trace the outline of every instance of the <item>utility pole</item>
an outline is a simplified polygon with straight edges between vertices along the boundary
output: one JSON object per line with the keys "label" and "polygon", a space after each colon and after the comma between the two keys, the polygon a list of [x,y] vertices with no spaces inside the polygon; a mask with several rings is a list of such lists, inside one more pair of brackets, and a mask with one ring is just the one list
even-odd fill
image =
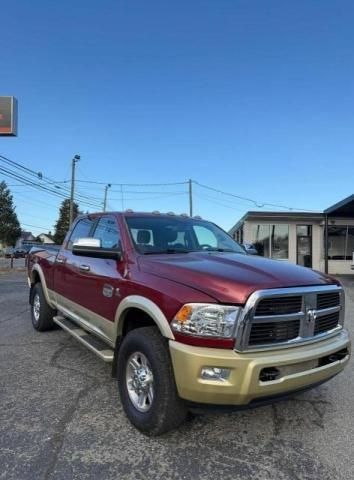
{"label": "utility pole", "polygon": [[80,159],[80,155],[75,155],[73,159],[72,160],[72,171],[71,186],[70,205],[69,224],[70,225],[72,224],[73,220],[73,206],[74,202],[75,182],[75,172],[76,164]]}
{"label": "utility pole", "polygon": [[104,201],[103,205],[103,209],[104,213],[106,211],[107,203],[107,194],[108,190],[111,186],[111,184],[108,184],[105,186]]}
{"label": "utility pole", "polygon": [[192,189],[192,184],[193,182],[190,178],[189,180],[189,207],[190,217],[194,216],[193,215],[193,206]]}

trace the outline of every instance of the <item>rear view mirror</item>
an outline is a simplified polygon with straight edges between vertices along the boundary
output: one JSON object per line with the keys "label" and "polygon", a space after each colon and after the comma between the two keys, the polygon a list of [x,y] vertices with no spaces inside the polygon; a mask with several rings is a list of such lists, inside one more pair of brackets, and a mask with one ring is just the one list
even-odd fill
{"label": "rear view mirror", "polygon": [[101,242],[99,239],[89,238],[81,238],[76,240],[73,244],[72,251],[73,255],[84,256],[94,258],[101,258],[106,259],[121,260],[121,251],[116,248],[101,248]]}

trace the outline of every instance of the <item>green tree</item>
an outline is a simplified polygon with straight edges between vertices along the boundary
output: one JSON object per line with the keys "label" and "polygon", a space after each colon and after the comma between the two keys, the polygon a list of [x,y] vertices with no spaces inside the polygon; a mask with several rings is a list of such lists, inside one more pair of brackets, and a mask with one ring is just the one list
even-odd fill
{"label": "green tree", "polygon": [[[62,203],[59,210],[59,217],[55,225],[54,240],[56,244],[62,244],[64,240],[66,234],[70,227],[69,223],[70,213],[70,199],[65,199]],[[79,212],[78,204],[74,202],[73,207],[73,220],[78,216]]]}
{"label": "green tree", "polygon": [[20,224],[17,217],[13,203],[13,198],[7,185],[3,180],[0,184],[0,242],[8,246],[14,246],[17,240],[21,234]]}

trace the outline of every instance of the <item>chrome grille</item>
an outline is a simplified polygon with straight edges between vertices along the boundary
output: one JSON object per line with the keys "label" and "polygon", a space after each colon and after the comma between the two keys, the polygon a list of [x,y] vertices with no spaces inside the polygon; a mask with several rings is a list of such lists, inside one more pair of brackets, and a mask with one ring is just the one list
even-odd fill
{"label": "chrome grille", "polygon": [[340,304],[340,296],[339,292],[335,292],[331,293],[317,294],[317,309],[323,309],[332,307],[336,306]]}
{"label": "chrome grille", "polygon": [[295,296],[293,297],[288,297],[268,298],[261,300],[258,304],[255,315],[258,316],[267,316],[285,314],[292,313],[296,313],[301,311],[302,303],[302,296]]}
{"label": "chrome grille", "polygon": [[344,319],[344,296],[342,288],[336,285],[327,286],[287,288],[258,291],[251,295],[247,302],[241,319],[237,327],[235,349],[239,351],[250,350],[258,350],[270,348],[280,348],[284,345],[291,346],[316,341],[339,331]]}
{"label": "chrome grille", "polygon": [[336,312],[316,318],[315,325],[314,334],[316,335],[320,333],[322,333],[337,327],[337,326],[339,322],[339,312]]}
{"label": "chrome grille", "polygon": [[293,321],[277,322],[270,322],[256,323],[252,324],[249,340],[249,345],[260,345],[271,342],[272,343],[284,342],[285,341],[296,338],[299,334],[300,324],[300,320],[291,320]]}

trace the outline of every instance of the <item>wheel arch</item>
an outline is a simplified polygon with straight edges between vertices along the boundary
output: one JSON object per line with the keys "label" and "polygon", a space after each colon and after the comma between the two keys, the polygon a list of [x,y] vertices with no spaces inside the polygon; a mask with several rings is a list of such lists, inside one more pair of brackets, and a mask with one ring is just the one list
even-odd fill
{"label": "wheel arch", "polygon": [[32,300],[32,294],[34,285],[37,283],[41,283],[44,295],[46,300],[48,304],[51,308],[55,308],[55,304],[54,306],[53,303],[50,299],[48,290],[44,274],[42,269],[39,264],[35,264],[32,269],[31,273],[30,274],[30,285],[31,283],[30,292],[30,304]]}
{"label": "wheel arch", "polygon": [[145,326],[156,326],[163,337],[174,340],[174,337],[169,322],[159,307],[152,301],[144,297],[136,295],[132,295],[127,297],[120,303],[115,315],[115,335],[114,358],[112,366],[112,377],[116,377],[117,373],[117,362],[118,354],[124,335],[133,329]]}
{"label": "wheel arch", "polygon": [[[121,338],[126,332],[125,327],[127,320],[131,321],[133,314],[140,314],[139,320],[137,322],[138,326],[146,326],[155,324],[158,328],[162,336],[174,340],[174,336],[169,323],[166,317],[160,308],[152,301],[142,296],[132,295],[127,297],[120,303],[115,315],[116,335],[117,338]],[[146,321],[144,323],[144,317]]]}

